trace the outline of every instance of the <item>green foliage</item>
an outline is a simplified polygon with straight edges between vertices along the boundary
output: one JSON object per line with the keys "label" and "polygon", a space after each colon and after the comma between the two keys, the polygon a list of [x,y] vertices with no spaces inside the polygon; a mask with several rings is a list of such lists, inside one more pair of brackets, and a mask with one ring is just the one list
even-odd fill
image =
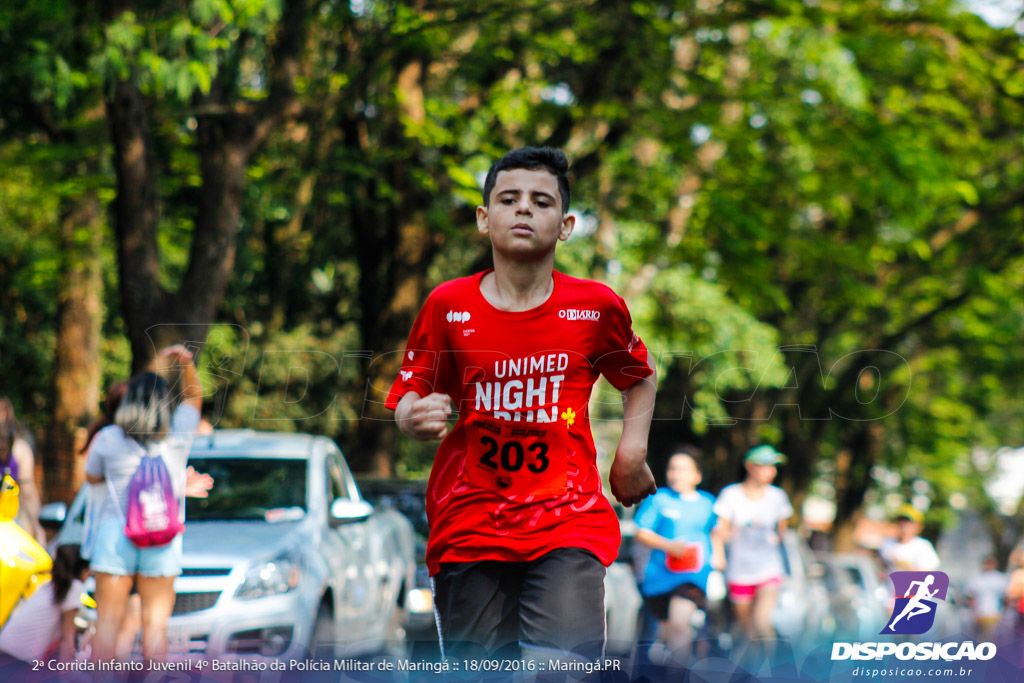
{"label": "green foliage", "polygon": [[[688,415],[677,436],[697,436],[735,458],[739,443],[768,437],[809,444],[807,471],[855,445],[869,422],[882,432],[881,465],[930,480],[934,501],[969,485],[970,471],[956,467],[973,447],[1020,443],[1021,292],[1024,159],[1020,36],[942,3],[718,3],[484,2],[450,5],[390,2],[315,3],[294,80],[296,106],[291,118],[264,141],[249,167],[234,274],[203,365],[219,424],[315,431],[351,438],[372,368],[351,351],[385,353],[401,347],[410,312],[392,310],[399,297],[486,265],[489,244],[476,233],[473,215],[485,171],[506,149],[523,144],[557,144],[574,159],[573,208],[581,218],[577,234],[557,251],[557,267],[574,275],[600,278],[628,297],[636,328],[662,362],[662,377],[684,377]],[[278,41],[286,5],[267,0],[148,3],[105,21],[77,3],[49,1],[0,14],[0,93],[14,105],[0,114],[0,219],[13,228],[0,235],[0,279],[9,295],[0,312],[0,363],[20,409],[45,416],[55,313],[55,231],[61,199],[92,188],[113,201],[108,134],[97,105],[115,78],[137,78],[146,96],[161,167],[160,281],[170,290],[187,268],[201,175],[196,123],[215,94],[245,112],[270,97],[267,53]],[[105,380],[127,373],[128,361],[117,305],[113,236],[105,235]],[[797,391],[801,406],[824,405],[852,419],[824,423],[794,418],[790,369],[812,379],[817,368],[779,346],[813,346],[830,383],[804,382]],[[429,465],[429,448],[400,441],[398,470],[421,474]],[[850,354],[874,349],[881,380],[860,385]],[[737,414],[757,402],[772,419],[737,423]],[[90,172],[77,172],[76,158],[91,160]],[[854,388],[878,397],[862,405]]]}
{"label": "green foliage", "polygon": [[53,321],[56,315],[58,284],[55,276],[60,255],[51,226],[57,221],[57,198],[47,190],[44,181],[46,173],[26,160],[27,153],[23,145],[9,145],[0,150],[0,164],[5,170],[0,176],[0,224],[19,228],[0,230],[0,291],[4,292],[0,306],[0,375],[4,378],[2,394],[12,399],[19,418],[36,428],[42,424],[41,416],[48,402],[48,379],[53,362],[52,351],[55,341]]}
{"label": "green foliage", "polygon": [[721,400],[740,394],[751,395],[756,391],[779,386],[787,379],[788,372],[780,362],[777,333],[771,327],[761,323],[726,296],[720,286],[695,276],[686,267],[663,271],[654,281],[648,295],[640,299],[633,308],[634,321],[649,347],[661,355],[666,368],[672,363],[681,363],[683,372],[697,389],[693,396],[692,407],[696,431],[704,433],[709,423],[728,421],[728,412]]}

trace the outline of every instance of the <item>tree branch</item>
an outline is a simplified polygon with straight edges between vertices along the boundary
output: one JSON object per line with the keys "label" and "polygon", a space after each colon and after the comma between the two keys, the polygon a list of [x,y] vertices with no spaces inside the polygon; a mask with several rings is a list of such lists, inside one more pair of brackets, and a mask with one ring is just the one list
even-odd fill
{"label": "tree branch", "polygon": [[310,9],[308,0],[288,0],[285,5],[271,55],[269,95],[258,107],[255,117],[255,124],[248,150],[250,154],[264,142],[267,136],[284,118],[300,114],[301,106],[296,97],[295,83],[300,73],[301,59],[307,36]]}

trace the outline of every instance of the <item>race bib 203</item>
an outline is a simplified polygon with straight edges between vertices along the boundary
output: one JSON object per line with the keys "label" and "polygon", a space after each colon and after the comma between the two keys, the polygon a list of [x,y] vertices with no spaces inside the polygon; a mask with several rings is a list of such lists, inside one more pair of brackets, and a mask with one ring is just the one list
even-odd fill
{"label": "race bib 203", "polygon": [[465,474],[468,481],[478,486],[498,492],[508,497],[562,495],[566,489],[569,440],[566,426],[559,422],[550,423],[518,422],[501,420],[475,413],[467,417],[465,427],[467,444]]}

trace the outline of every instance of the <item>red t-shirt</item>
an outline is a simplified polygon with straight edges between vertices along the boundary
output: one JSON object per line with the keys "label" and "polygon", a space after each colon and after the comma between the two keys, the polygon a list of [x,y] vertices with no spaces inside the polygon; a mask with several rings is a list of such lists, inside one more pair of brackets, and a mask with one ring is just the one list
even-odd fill
{"label": "red t-shirt", "polygon": [[426,506],[431,531],[425,558],[431,575],[438,573],[441,562],[466,562],[484,560],[529,561],[559,546],[588,549],[607,565],[615,559],[620,541],[619,523],[603,491],[587,412],[592,387],[601,373],[621,392],[649,374],[646,345],[633,333],[626,303],[605,285],[553,272],[554,291],[542,305],[524,312],[502,312],[486,301],[479,288],[484,272],[442,284],[430,294],[412,328],[400,372],[386,400],[392,410],[406,392],[449,394],[458,412],[458,421],[438,449],[428,484]]}

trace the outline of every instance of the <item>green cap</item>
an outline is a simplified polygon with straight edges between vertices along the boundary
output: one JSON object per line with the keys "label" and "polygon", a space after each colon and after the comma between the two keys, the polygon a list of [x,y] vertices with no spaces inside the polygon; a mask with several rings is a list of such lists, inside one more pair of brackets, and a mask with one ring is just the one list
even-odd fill
{"label": "green cap", "polygon": [[771,445],[763,445],[752,448],[746,455],[743,462],[761,465],[770,465],[785,464],[787,460],[786,456],[778,452]]}

